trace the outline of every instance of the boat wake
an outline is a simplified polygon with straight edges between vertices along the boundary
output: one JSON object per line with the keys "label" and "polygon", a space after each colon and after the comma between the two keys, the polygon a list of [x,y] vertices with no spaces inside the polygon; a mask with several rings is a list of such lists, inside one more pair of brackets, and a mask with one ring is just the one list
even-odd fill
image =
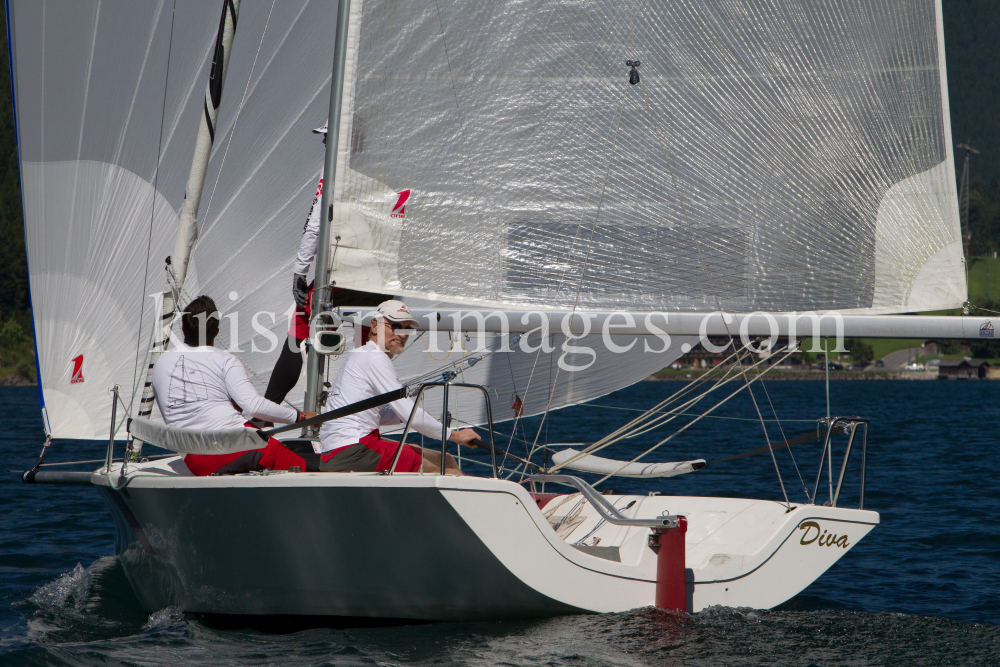
{"label": "boat wake", "polygon": [[78,563],[72,570],[41,586],[28,599],[14,604],[29,615],[25,635],[19,638],[9,638],[7,643],[28,641],[42,644],[99,640],[133,634],[141,629],[147,618],[134,595],[117,558],[112,556],[101,557],[86,568]]}
{"label": "boat wake", "polygon": [[30,617],[25,635],[0,645],[0,664],[58,665],[123,664],[162,665],[251,665],[276,663],[288,666],[382,664],[433,666],[444,664],[550,667],[593,665],[730,665],[884,664],[939,665],[942,655],[951,656],[950,665],[1000,664],[1000,627],[901,614],[864,613],[832,609],[833,604],[819,597],[799,596],[778,611],[714,606],[692,615],[645,608],[622,613],[570,616],[516,622],[438,623],[393,627],[286,629],[287,634],[270,634],[243,628],[221,630],[173,607],[147,615],[139,608],[117,559],[107,556],[86,567],[79,566],[38,588],[30,598],[18,604]]}

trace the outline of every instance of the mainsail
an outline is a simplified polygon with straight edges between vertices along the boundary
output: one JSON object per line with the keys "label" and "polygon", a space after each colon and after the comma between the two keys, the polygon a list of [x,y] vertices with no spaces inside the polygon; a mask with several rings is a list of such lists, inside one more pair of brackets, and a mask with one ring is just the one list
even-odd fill
{"label": "mainsail", "polygon": [[[340,286],[495,307],[645,311],[710,311],[722,306],[727,312],[826,310],[885,313],[958,307],[966,298],[950,132],[939,0],[849,0],[752,3],[711,0],[609,2],[481,3],[473,6],[364,0],[351,91],[349,165],[355,176],[343,182],[335,224],[347,229],[334,270]],[[641,83],[631,86],[626,60],[640,60]]]}

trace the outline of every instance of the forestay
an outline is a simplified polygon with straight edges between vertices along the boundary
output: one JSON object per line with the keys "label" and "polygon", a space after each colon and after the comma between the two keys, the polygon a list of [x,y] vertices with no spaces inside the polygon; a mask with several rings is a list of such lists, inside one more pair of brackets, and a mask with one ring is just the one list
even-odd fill
{"label": "forestay", "polygon": [[[355,43],[341,143],[347,175],[336,191],[335,235],[340,234],[333,275],[342,286],[490,307],[650,311],[716,311],[715,292],[728,312],[838,309],[869,314],[952,308],[966,300],[948,111],[940,4],[937,0],[779,0],[762,4],[716,0],[597,2],[400,3],[389,0],[355,0]],[[629,87],[626,59],[640,59],[641,84]]]}

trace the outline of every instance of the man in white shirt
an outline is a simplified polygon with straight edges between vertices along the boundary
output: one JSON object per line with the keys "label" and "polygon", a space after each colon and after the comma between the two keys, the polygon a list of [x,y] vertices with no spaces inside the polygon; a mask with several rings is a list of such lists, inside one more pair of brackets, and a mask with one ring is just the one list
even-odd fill
{"label": "man in white shirt", "polygon": [[[232,354],[212,346],[219,329],[219,315],[213,300],[207,296],[200,296],[189,304],[182,317],[183,343],[161,354],[154,365],[152,380],[154,392],[163,419],[168,425],[194,429],[217,429],[253,427],[242,415],[244,411],[258,418],[281,423],[295,423],[314,415],[278,405],[260,396],[253,387],[241,363]],[[267,445],[260,449],[220,455],[186,455],[184,462],[195,475],[230,474],[266,469],[286,470],[295,465],[306,471],[306,461],[289,450],[276,439],[270,438]]]}
{"label": "man in white shirt", "polygon": [[[408,337],[407,330],[415,324],[405,304],[390,299],[379,306],[372,321],[368,342],[362,347],[351,352],[339,370],[329,394],[324,411],[329,411],[400,388],[401,384],[391,361],[393,357],[402,352]],[[413,401],[407,397],[385,405],[325,423],[320,430],[321,459],[320,470],[326,472],[369,472],[389,470],[400,443],[380,439],[379,426],[405,423],[413,409]],[[399,457],[396,472],[439,472],[441,468],[441,453],[407,444]],[[417,409],[411,424],[413,429],[429,437],[440,438],[443,425],[421,409]],[[479,437],[473,429],[448,430],[448,439],[466,445]],[[462,474],[452,455],[446,455],[446,474]]]}

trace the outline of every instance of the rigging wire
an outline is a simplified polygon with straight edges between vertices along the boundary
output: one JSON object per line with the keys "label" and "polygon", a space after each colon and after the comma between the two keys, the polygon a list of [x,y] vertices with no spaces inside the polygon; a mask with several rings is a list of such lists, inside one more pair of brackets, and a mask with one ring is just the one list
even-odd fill
{"label": "rigging wire", "polygon": [[[713,282],[702,252],[701,245],[691,223],[685,199],[681,195],[672,163],[667,155],[655,116],[651,109],[644,84],[640,80],[639,85],[645,105],[668,170],[674,190],[677,196],[685,222],[691,234],[701,264],[728,336],[735,349],[735,342]],[[771,443],[760,408],[751,388],[749,392],[752,402],[760,420],[764,436],[770,449]],[[791,506],[773,449],[771,449],[771,456],[787,506]],[[740,358],[740,366],[743,378],[748,388],[750,383],[742,364],[742,358]]]}
{"label": "rigging wire", "polygon": [[[633,408],[622,406],[605,405],[592,403],[588,402],[580,405],[604,409],[628,411],[646,413],[650,410],[639,408]],[[739,421],[750,421],[757,422],[760,420],[753,418],[738,417],[715,415],[711,415],[711,418],[715,419]],[[790,423],[800,422],[803,423],[814,423],[818,420],[812,419],[785,419],[784,421]],[[691,416],[693,413],[684,413],[684,416]],[[765,421],[778,421],[774,419],[765,419]]]}
{"label": "rigging wire", "polygon": [[[720,369],[726,368],[720,365],[691,384],[669,396],[658,404],[595,443],[598,447],[622,434],[639,427],[643,422],[649,420],[653,413],[678,402],[685,396],[698,390],[700,386],[707,384],[709,378],[714,373],[722,375],[715,387],[727,379],[732,367],[727,368],[723,374]],[[703,396],[713,391],[713,387],[699,396]],[[683,407],[687,407],[691,404],[689,400]],[[732,359],[732,354],[725,361]]]}
{"label": "rigging wire", "polygon": [[[139,325],[137,329],[136,352],[133,380],[133,389],[129,404],[133,403],[138,390],[139,382],[138,378],[139,358],[142,338],[141,334],[148,283],[148,273],[151,250],[151,239],[155,218],[156,196],[162,148],[165,111],[173,42],[172,38],[176,13],[176,0],[174,0],[171,16],[171,24],[168,42],[167,64],[165,73],[163,98],[161,108],[161,117],[158,142],[156,166],[154,170],[152,187],[154,192],[152,197],[149,233],[147,239],[147,249],[141,298]],[[157,320],[151,330],[149,341],[147,345],[147,360],[152,344],[153,336],[161,323]]]}
{"label": "rigging wire", "polygon": [[[764,393],[772,413],[775,417],[774,421],[777,423],[781,437],[781,442],[787,442],[788,439],[783,430],[780,418],[779,420],[775,409],[771,400],[765,384],[761,380],[760,385]],[[793,464],[795,470],[806,496],[807,502],[809,497],[809,492],[790,447],[788,447],[788,452]],[[809,421],[807,420],[797,420],[800,421]],[[786,420],[789,421],[796,421],[794,420]],[[769,442],[769,448],[771,446]]]}
{"label": "rigging wire", "polygon": [[[588,447],[570,459],[554,467],[553,471],[566,467],[585,456],[601,450],[623,439],[623,436],[613,434]],[[678,431],[643,454],[628,463],[634,463],[642,457],[699,421],[748,386],[746,383],[721,402],[710,408],[702,415],[685,425]],[[722,379],[704,392],[684,403],[681,407],[685,408],[698,402],[709,394],[739,378],[735,376]],[[658,425],[664,425],[674,420],[676,416],[666,418],[660,418]],[[643,418],[642,416],[632,422],[637,423]],[[637,435],[651,430],[647,428]],[[763,360],[754,365],[759,367]],[[616,433],[620,433],[625,429],[620,429]]]}
{"label": "rigging wire", "polygon": [[[698,418],[680,428],[680,429],[651,447],[630,461],[624,464],[614,472],[606,475],[593,484],[595,485],[600,483],[617,474],[626,467],[631,464],[636,462],[659,447],[676,437],[702,419]],[[758,381],[759,376],[748,381],[710,409],[709,412],[720,407],[738,394],[745,388],[749,388],[752,383]],[[773,447],[772,443],[768,442],[768,446],[773,458],[774,456]],[[794,349],[786,353],[785,358],[795,352]],[[771,370],[773,366],[764,371],[761,375]],[[781,489],[785,490],[783,484]]]}

